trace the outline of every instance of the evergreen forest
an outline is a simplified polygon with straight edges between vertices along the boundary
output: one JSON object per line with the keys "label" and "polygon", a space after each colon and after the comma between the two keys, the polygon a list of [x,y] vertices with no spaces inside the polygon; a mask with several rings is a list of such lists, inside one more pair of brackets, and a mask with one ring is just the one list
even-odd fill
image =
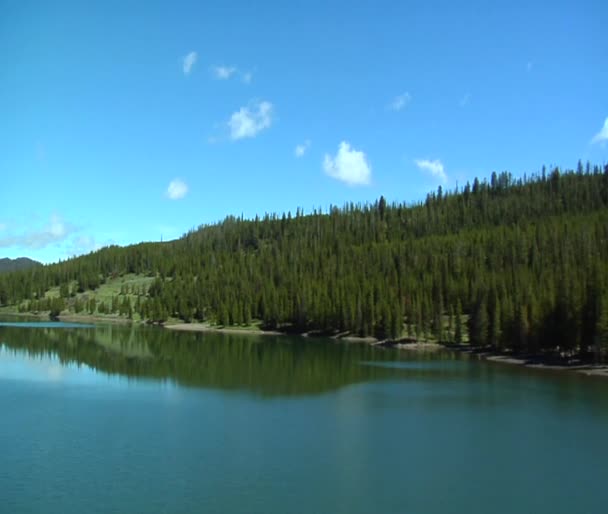
{"label": "evergreen forest", "polygon": [[[382,197],[373,203],[348,205],[305,213],[301,210],[249,219],[230,216],[219,223],[201,226],[175,241],[109,247],[58,263],[0,274],[0,306],[26,312],[113,314],[160,324],[172,319],[226,326],[260,323],[262,328],[297,333],[349,334],[387,339],[432,340],[449,343],[464,343],[524,353],[558,352],[608,358],[608,167],[579,164],[576,170],[543,169],[540,173],[516,179],[508,172],[492,173],[488,180],[476,180],[450,192],[439,187],[418,204],[389,203]],[[150,277],[144,286],[125,286],[108,302],[99,302],[90,294],[104,283],[127,274]]]}

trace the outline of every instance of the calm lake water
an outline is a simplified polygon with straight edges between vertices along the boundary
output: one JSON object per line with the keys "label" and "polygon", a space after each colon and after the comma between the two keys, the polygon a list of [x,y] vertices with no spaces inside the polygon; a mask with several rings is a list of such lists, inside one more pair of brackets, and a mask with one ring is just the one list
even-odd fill
{"label": "calm lake water", "polygon": [[29,326],[0,326],[0,512],[5,513],[304,513],[568,513],[606,513],[608,506],[608,381],[604,379],[479,362],[450,354],[417,354],[301,338],[180,333],[150,327],[33,325]]}

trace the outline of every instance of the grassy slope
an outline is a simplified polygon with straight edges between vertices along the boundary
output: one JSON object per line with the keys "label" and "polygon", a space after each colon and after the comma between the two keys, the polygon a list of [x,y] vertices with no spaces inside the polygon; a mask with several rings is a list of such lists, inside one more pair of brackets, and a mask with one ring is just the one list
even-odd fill
{"label": "grassy slope", "polygon": [[[131,274],[125,274],[125,275],[107,279],[104,284],[95,290],[89,290],[82,293],[77,293],[75,297],[70,298],[65,301],[72,302],[77,299],[85,302],[91,299],[95,299],[98,306],[103,301],[107,306],[111,306],[112,298],[118,296],[120,302],[125,296],[120,294],[122,286],[141,288],[142,286],[146,288],[154,281],[154,277]],[[73,312],[64,311],[62,312],[70,317],[86,318],[91,316],[107,318],[119,318],[118,314],[102,314],[97,310],[92,315],[86,307],[83,312],[76,314]],[[0,312],[6,314],[18,314],[18,305],[0,308]],[[59,287],[54,287],[45,292],[45,298],[55,298],[59,296]],[[138,295],[130,293],[127,295],[130,299],[134,306]],[[134,313],[134,320],[138,320],[139,316]],[[40,314],[45,316],[48,315],[48,311]],[[70,283],[70,288],[74,285]]]}

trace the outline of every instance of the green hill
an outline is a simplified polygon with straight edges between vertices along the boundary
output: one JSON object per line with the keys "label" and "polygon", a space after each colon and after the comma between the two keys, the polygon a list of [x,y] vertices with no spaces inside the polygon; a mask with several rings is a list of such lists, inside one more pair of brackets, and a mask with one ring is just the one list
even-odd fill
{"label": "green hill", "polygon": [[[608,344],[608,166],[580,167],[576,172],[555,170],[515,181],[509,173],[493,173],[489,181],[475,181],[456,191],[438,190],[429,194],[424,202],[415,205],[389,204],[382,198],[372,204],[350,204],[323,212],[270,215],[250,220],[229,217],[220,223],[198,227],[177,241],[108,248],[61,263],[0,276],[0,303],[27,311],[70,311],[135,316],[160,323],[170,318],[237,326],[257,320],[266,328],[298,332],[314,330],[393,338],[405,336],[459,342],[469,339],[472,343],[532,352],[550,350],[587,352]],[[124,276],[138,277],[138,284],[123,283],[113,296],[100,300],[92,293],[107,283],[120,284]]]}

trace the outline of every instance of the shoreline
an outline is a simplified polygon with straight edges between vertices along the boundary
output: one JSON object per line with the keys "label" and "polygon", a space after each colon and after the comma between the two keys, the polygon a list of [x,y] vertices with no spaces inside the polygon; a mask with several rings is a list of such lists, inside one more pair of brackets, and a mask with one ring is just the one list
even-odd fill
{"label": "shoreline", "polygon": [[[235,335],[282,336],[289,335],[306,338],[324,337],[339,342],[362,344],[411,352],[425,352],[448,351],[465,354],[472,357],[494,363],[519,366],[531,369],[571,372],[584,375],[608,378],[608,364],[596,364],[589,362],[582,362],[570,363],[551,360],[550,356],[526,355],[519,355],[488,350],[482,348],[465,345],[446,344],[424,341],[417,341],[410,338],[404,338],[396,340],[381,340],[372,336],[357,336],[347,332],[330,334],[319,331],[313,331],[301,333],[273,330],[263,330],[256,326],[236,327],[213,326],[206,323],[181,323],[155,324],[161,328],[175,331],[221,333]],[[59,315],[58,320],[66,322],[101,323],[108,323],[124,325],[132,324],[141,325],[146,323],[116,316],[80,314],[72,314]],[[48,319],[48,313],[11,313],[0,313],[1,314],[25,318]]]}
{"label": "shoreline", "polygon": [[306,338],[324,337],[339,342],[345,342],[357,344],[368,344],[372,346],[380,346],[386,348],[392,348],[409,351],[434,351],[446,349],[446,346],[439,343],[429,342],[418,342],[407,339],[391,340],[381,340],[372,336],[359,336],[353,335],[349,332],[334,334],[327,334],[320,331],[313,331],[300,333],[274,330],[265,330],[255,327],[232,327],[214,326],[203,323],[172,323],[160,325],[162,328],[179,331],[206,332],[232,334],[253,335],[294,336]]}
{"label": "shoreline", "polygon": [[364,337],[352,336],[328,335],[321,332],[314,331],[301,333],[276,330],[264,330],[254,326],[245,326],[241,327],[229,326],[216,326],[205,323],[185,323],[176,323],[162,324],[161,327],[165,329],[190,332],[204,332],[247,335],[272,336],[294,336],[307,338],[310,337],[325,337],[337,340],[358,343],[378,344],[380,341],[373,337]]}
{"label": "shoreline", "polygon": [[203,323],[172,323],[168,324],[161,324],[160,328],[178,331],[195,332],[206,332],[231,334],[254,335],[284,335],[284,332],[274,331],[266,331],[252,327],[244,327],[240,328],[236,327],[231,327],[213,326]]}
{"label": "shoreline", "polygon": [[481,348],[471,348],[464,346],[446,345],[445,348],[454,351],[467,354],[480,360],[507,365],[514,365],[530,369],[554,371],[565,371],[584,375],[608,378],[608,364],[595,364],[590,362],[564,363],[556,362],[548,357],[524,355],[520,355],[487,351]]}
{"label": "shoreline", "polygon": [[[99,323],[128,324],[141,324],[140,322],[117,316],[105,315],[95,315],[70,313],[68,314],[60,314],[55,321],[68,322],[73,323],[88,323],[95,322]],[[55,320],[50,319],[48,311],[41,313],[5,312],[0,312],[0,316],[16,317],[23,318],[29,318],[47,321],[53,321]]]}
{"label": "shoreline", "polygon": [[134,324],[141,324],[125,318],[107,316],[85,315],[77,315],[71,314],[69,315],[62,315],[58,316],[59,321],[70,322],[91,322],[119,324],[123,325]]}

